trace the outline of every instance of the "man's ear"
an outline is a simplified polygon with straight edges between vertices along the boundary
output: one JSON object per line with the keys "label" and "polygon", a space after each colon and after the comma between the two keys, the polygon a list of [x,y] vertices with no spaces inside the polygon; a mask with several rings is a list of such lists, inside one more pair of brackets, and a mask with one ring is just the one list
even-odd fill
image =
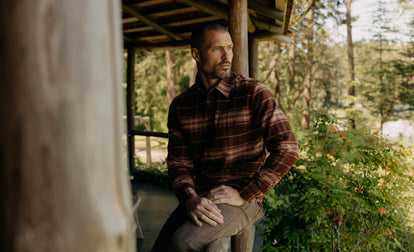
{"label": "man's ear", "polygon": [[191,52],[192,56],[197,63],[200,62],[200,57],[199,50],[195,48],[191,48]]}

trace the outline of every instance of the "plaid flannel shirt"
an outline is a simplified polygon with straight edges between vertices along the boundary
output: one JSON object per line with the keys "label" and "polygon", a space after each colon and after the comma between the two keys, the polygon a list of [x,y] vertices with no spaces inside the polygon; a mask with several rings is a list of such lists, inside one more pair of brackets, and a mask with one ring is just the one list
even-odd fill
{"label": "plaid flannel shirt", "polygon": [[180,202],[185,203],[187,199],[199,195],[203,195],[213,188],[222,185],[230,186],[238,190],[242,198],[248,201],[256,197],[262,199],[263,195],[276,185],[294,164],[299,157],[298,146],[285,114],[277,107],[275,99],[265,85],[255,80],[233,73],[230,77],[222,80],[207,92],[200,80],[183,93],[175,98],[170,107],[168,119],[169,138],[167,164],[173,187]]}

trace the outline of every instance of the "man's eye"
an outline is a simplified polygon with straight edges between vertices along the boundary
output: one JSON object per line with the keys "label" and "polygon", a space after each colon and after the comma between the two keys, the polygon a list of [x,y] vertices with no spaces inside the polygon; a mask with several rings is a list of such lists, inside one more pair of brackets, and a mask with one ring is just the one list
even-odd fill
{"label": "man's eye", "polygon": [[218,51],[220,49],[218,48],[213,48],[213,51]]}

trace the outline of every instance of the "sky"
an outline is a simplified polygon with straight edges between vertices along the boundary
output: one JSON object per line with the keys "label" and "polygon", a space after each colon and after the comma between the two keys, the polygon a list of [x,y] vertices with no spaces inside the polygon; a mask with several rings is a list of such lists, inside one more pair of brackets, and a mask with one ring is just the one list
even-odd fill
{"label": "sky", "polygon": [[[379,14],[376,12],[378,8],[377,4],[378,0],[355,0],[352,4],[351,15],[357,19],[352,25],[352,31],[353,41],[358,41],[362,39],[366,39],[368,40],[372,38],[374,33],[371,31],[373,28],[372,20],[373,16]],[[408,33],[409,31],[408,23],[413,16],[414,18],[414,1],[411,4],[412,9],[408,11],[402,12],[402,8],[398,8],[397,0],[384,0],[384,1],[392,14],[390,17],[390,21],[392,26],[399,29],[401,32],[400,34],[394,35],[392,38],[398,41],[408,41],[408,36],[401,34],[404,33]],[[346,25],[343,25],[338,28],[339,35],[338,39],[344,41],[346,40]]]}

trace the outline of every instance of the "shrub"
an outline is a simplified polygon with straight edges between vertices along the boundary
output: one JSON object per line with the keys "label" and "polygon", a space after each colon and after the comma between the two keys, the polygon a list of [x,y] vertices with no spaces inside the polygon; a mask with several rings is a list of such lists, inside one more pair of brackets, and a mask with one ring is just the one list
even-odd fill
{"label": "shrub", "polygon": [[264,238],[263,251],[409,251],[413,249],[412,219],[409,218],[409,207],[412,200],[413,174],[408,158],[413,155],[411,151],[398,144],[391,144],[385,139],[366,131],[345,129],[334,116],[314,112],[316,120],[305,143],[301,144],[301,158],[281,182],[267,194],[264,201],[265,213],[263,234]]}

